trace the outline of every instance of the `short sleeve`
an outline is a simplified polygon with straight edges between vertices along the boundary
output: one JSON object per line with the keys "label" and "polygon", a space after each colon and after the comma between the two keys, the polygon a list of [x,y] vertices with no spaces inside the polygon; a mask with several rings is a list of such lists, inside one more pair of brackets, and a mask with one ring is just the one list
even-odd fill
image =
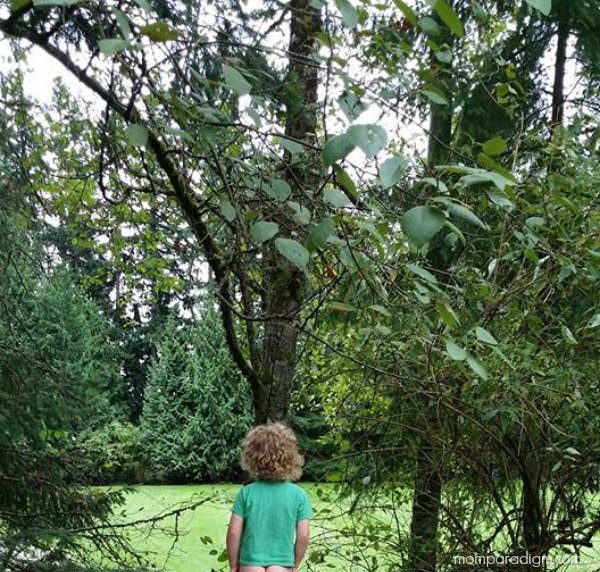
{"label": "short sleeve", "polygon": [[233,503],[232,512],[244,518],[245,516],[244,511],[245,505],[244,490],[243,486],[238,492]]}
{"label": "short sleeve", "polygon": [[297,515],[297,521],[308,519],[310,519],[313,517],[313,513],[311,505],[310,500],[306,492],[302,489],[300,489],[300,498]]}

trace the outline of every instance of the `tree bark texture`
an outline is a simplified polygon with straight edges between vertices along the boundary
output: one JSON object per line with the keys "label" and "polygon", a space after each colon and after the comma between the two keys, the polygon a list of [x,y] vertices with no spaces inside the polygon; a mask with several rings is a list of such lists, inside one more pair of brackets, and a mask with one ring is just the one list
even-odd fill
{"label": "tree bark texture", "polygon": [[563,124],[564,114],[564,105],[565,99],[564,88],[565,70],[567,55],[567,49],[568,39],[570,31],[568,22],[562,21],[558,24],[557,41],[557,46],[554,70],[554,78],[552,96],[552,109],[551,124],[553,128]]}
{"label": "tree bark texture", "polygon": [[[264,266],[265,286],[263,303],[265,318],[262,366],[253,393],[256,423],[287,420],[291,400],[298,336],[298,320],[306,283],[305,274],[293,265],[270,245],[266,250]],[[320,13],[306,0],[291,0],[289,7],[291,15],[288,72],[287,76],[288,94],[286,104],[286,118],[285,135],[297,141],[310,143],[314,142],[317,116],[318,67],[311,57],[315,48],[316,35],[320,29]],[[301,204],[306,202],[306,190],[311,177],[306,161],[294,162],[290,154],[285,153],[286,170],[284,176],[292,190],[292,199]],[[301,230],[294,227],[292,220],[281,221],[287,229]],[[305,151],[302,155],[307,156],[310,151]]]}
{"label": "tree bark texture", "polygon": [[[442,478],[433,440],[425,434],[417,452],[414,479],[414,488],[407,569],[413,572],[435,572],[437,565],[438,533],[441,506]],[[452,63],[440,64],[431,53],[431,60],[437,71],[437,86],[445,95],[449,105],[431,104],[427,159],[429,168],[434,170],[436,166],[448,163],[451,157],[450,148],[452,137],[453,99]],[[434,270],[445,270],[449,264],[443,245],[443,240],[440,238],[430,245],[430,251],[428,255],[429,263]],[[434,430],[439,424],[436,408],[430,408],[425,405],[427,420],[424,424],[426,431]],[[453,38],[449,30],[445,30],[443,42],[452,48]],[[443,283],[447,275],[441,273],[440,278]]]}

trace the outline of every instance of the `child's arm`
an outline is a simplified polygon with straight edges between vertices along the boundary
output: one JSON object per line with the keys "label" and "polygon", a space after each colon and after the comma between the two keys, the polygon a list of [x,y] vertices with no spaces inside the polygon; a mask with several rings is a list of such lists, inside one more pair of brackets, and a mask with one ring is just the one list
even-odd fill
{"label": "child's arm", "polygon": [[244,519],[235,513],[232,513],[226,537],[226,548],[230,567],[233,572],[238,572],[239,568],[239,564],[238,562],[241,540],[244,523]]}
{"label": "child's arm", "polygon": [[293,572],[297,572],[301,562],[305,554],[309,541],[309,525],[310,521],[308,519],[304,519],[297,522],[296,531],[295,554],[295,560]]}

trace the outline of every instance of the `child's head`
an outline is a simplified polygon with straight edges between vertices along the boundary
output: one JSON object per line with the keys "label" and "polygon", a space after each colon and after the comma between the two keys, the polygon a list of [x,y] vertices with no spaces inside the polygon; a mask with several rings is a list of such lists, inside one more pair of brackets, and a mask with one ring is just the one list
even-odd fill
{"label": "child's head", "polygon": [[259,425],[250,430],[242,444],[241,464],[243,469],[247,471],[251,477],[263,480],[296,480],[300,478],[304,461],[298,450],[296,437],[292,429],[281,423],[274,423],[265,425]]}

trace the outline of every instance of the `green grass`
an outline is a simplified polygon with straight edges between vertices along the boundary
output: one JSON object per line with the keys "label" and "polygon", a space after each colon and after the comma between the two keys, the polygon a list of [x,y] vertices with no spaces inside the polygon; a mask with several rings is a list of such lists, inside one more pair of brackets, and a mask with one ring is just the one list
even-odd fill
{"label": "green grass", "polygon": [[[189,504],[201,502],[195,509],[182,511],[177,517],[171,515],[163,519],[152,528],[149,523],[143,522],[128,535],[132,544],[136,549],[147,553],[150,560],[157,566],[171,572],[185,572],[194,571],[203,572],[229,570],[225,562],[218,560],[224,549],[226,532],[232,504],[240,485],[220,484],[216,485],[158,486],[137,486],[127,495],[125,505],[117,512],[119,522],[145,521],[154,517],[167,515]],[[331,537],[318,518],[329,514],[329,503],[317,497],[316,484],[300,484],[309,493],[317,520],[313,522],[311,535],[313,539]],[[311,565],[310,572],[349,570],[348,565],[343,563],[332,553],[325,564]],[[301,572],[309,572],[306,560],[300,568]],[[343,523],[345,518],[339,516],[335,519],[336,525]],[[318,485],[326,493],[332,488],[327,485]],[[333,545],[343,546],[344,540]]]}
{"label": "green grass", "polygon": [[[139,486],[128,496],[122,517],[127,521],[138,520],[163,515],[181,507],[185,503],[192,503],[205,499],[210,499],[193,510],[186,510],[177,517],[171,516],[159,522],[154,530],[143,524],[131,538],[136,549],[149,552],[152,561],[170,571],[177,572],[186,572],[191,570],[208,571],[213,568],[218,570],[224,566],[217,559],[224,546],[226,529],[230,514],[230,507],[239,485],[195,485],[191,486]],[[214,544],[205,544],[200,539],[210,537]],[[217,556],[210,553],[217,550]]]}
{"label": "green grass", "polygon": [[[130,533],[130,539],[135,548],[148,553],[155,565],[170,572],[204,572],[228,570],[226,563],[218,560],[219,555],[223,552],[227,525],[230,517],[230,509],[240,485],[221,484],[216,485],[160,486],[138,486],[127,496],[127,500],[118,517],[121,522],[145,520],[171,513],[189,503],[202,502],[193,510],[185,510],[176,517],[172,514],[151,528],[147,522],[137,527],[135,532]],[[349,522],[343,514],[345,503],[333,504],[317,497],[317,487],[326,493],[332,489],[327,485],[302,484],[311,497],[316,517],[312,529],[312,538],[321,541],[327,537],[330,548],[326,564],[303,564],[301,572],[315,572],[364,570],[364,568],[352,566],[335,555],[336,547],[344,551],[344,546],[355,545],[355,540],[349,535],[333,536],[326,529],[324,518],[331,516],[328,511],[335,510],[337,516],[333,517],[335,527],[342,527]],[[600,562],[600,539],[596,539],[595,550],[588,551],[583,565],[562,568],[571,572],[586,572],[600,569],[592,562]],[[379,519],[388,523],[391,517],[383,510],[372,510],[368,516],[373,522]],[[405,527],[409,516],[409,504],[402,507],[402,517]]]}

